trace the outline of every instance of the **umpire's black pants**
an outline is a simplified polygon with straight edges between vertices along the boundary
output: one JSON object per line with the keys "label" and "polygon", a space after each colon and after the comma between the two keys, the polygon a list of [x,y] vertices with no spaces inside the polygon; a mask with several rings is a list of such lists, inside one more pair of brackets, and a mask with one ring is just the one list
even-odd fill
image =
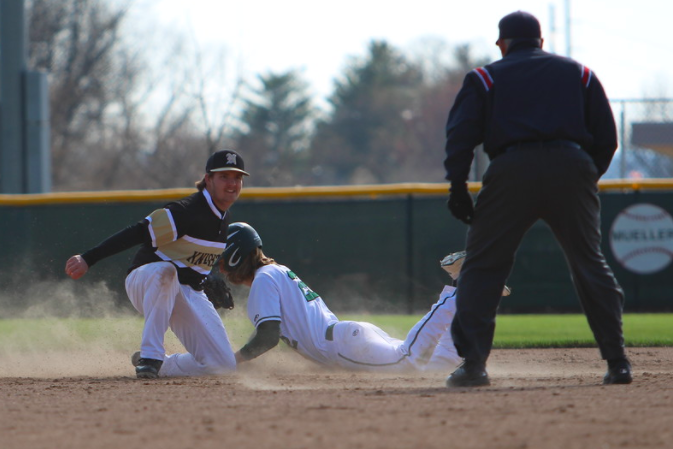
{"label": "umpire's black pants", "polygon": [[483,178],[483,186],[476,203],[474,218],[467,235],[466,256],[458,282],[457,312],[452,327],[452,335],[459,354],[468,361],[485,362],[490,353],[494,336],[496,312],[503,288],[513,266],[515,253],[525,233],[539,219],[544,220],[550,227],[563,250],[572,275],[573,282],[589,324],[604,359],[618,358],[624,355],[622,323],[623,292],[606,262],[600,248],[600,206],[597,191],[598,172],[589,155],[581,149],[561,144],[541,143],[537,145],[528,144],[504,153],[493,160]]}

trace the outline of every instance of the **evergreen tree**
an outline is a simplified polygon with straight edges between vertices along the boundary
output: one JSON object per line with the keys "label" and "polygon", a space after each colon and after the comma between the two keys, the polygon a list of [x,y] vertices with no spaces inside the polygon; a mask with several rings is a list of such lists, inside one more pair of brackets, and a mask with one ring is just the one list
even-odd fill
{"label": "evergreen tree", "polygon": [[443,63],[445,55],[436,55],[435,64],[425,64],[422,58],[415,60],[405,56],[385,42],[371,42],[366,58],[351,60],[342,77],[336,82],[334,94],[328,99],[334,108],[328,119],[319,123],[311,150],[314,184],[349,184],[403,182],[441,182],[445,176],[443,167],[444,129],[449,110],[462,84],[464,76],[471,69],[488,61],[473,58],[469,45],[458,46],[453,52],[454,63]]}
{"label": "evergreen tree", "polygon": [[345,74],[336,84],[334,94],[328,99],[333,107],[331,117],[318,125],[317,133],[312,146],[315,180],[319,184],[339,184],[388,182],[415,143],[407,140],[406,123],[417,106],[416,91],[422,83],[422,75],[419,69],[384,41],[372,41],[369,46],[368,55],[362,60],[354,59],[346,69]]}
{"label": "evergreen tree", "polygon": [[294,70],[279,74],[272,73],[257,76],[262,86],[253,90],[250,97],[246,99],[241,118],[241,124],[235,138],[237,148],[254,170],[254,175],[250,180],[250,184],[264,186],[292,185],[299,182],[306,165],[311,134],[311,121],[316,113],[306,84]]}

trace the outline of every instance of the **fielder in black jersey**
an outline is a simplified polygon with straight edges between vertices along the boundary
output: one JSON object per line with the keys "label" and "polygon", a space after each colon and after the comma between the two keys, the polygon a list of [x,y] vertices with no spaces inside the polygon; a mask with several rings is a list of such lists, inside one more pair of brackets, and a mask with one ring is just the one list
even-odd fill
{"label": "fielder in black jersey", "polygon": [[[213,153],[207,162],[204,178],[196,184],[198,192],[156,210],[139,222],[124,229],[82,254],[73,256],[67,261],[65,271],[72,279],[79,279],[99,260],[135,246],[140,245],[129,270],[125,285],[128,296],[136,309],[145,316],[145,321],[140,351],[133,356],[137,377],[144,378],[217,374],[235,369],[236,362],[224,325],[214,306],[204,292],[203,282],[225,249],[230,208],[240,194],[243,178],[247,173],[240,155],[230,149]],[[164,336],[169,326],[189,353],[165,355]]]}
{"label": "fielder in black jersey", "polygon": [[126,228],[81,255],[90,267],[104,258],[138,245],[142,245],[135,255],[128,272],[148,263],[163,261],[171,261],[176,267],[180,284],[189,285],[198,290],[202,290],[201,283],[212,267],[216,258],[222,253],[226,239],[226,230],[229,223],[229,215],[227,211],[222,212],[215,204],[207,189],[202,190],[156,210],[139,222]]}
{"label": "fielder in black jersey", "polygon": [[[565,253],[576,290],[603,359],[608,360],[608,371],[604,378],[606,384],[631,383],[631,366],[625,355],[621,321],[624,295],[600,249],[600,214],[597,181],[608,168],[617,147],[616,127],[607,97],[598,79],[590,69],[572,60],[543,51],[539,22],[530,14],[519,11],[504,17],[499,24],[500,33],[497,43],[503,56],[501,60],[469,72],[450,112],[446,128],[446,178],[451,184],[448,206],[454,216],[469,225],[466,248],[467,254],[458,282],[457,313],[452,325],[454,342],[465,363],[447,379],[447,386],[477,386],[490,384],[485,365],[493,342],[496,312],[503,288],[513,266],[515,253],[525,233],[540,218],[548,224]],[[475,207],[466,185],[475,147],[482,143],[491,160]]]}

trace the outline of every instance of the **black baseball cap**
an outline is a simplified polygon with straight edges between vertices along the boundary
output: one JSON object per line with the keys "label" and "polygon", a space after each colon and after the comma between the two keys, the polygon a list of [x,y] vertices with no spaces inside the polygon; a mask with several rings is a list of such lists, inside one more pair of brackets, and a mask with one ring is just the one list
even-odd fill
{"label": "black baseball cap", "polygon": [[210,156],[206,164],[206,168],[205,169],[206,173],[229,171],[234,171],[239,172],[249,177],[249,173],[244,170],[244,160],[238,153],[232,150],[222,150],[214,153]]}
{"label": "black baseball cap", "polygon": [[541,29],[539,21],[536,17],[529,13],[519,10],[503,17],[499,23],[499,35],[498,40],[502,39],[523,38],[541,38]]}

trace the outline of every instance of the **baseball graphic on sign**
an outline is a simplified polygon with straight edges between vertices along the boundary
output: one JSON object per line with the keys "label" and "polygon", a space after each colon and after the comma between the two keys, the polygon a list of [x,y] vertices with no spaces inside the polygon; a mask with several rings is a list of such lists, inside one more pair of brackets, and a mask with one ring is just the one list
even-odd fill
{"label": "baseball graphic on sign", "polygon": [[651,274],[665,269],[673,259],[673,218],[664,208],[648,203],[639,203],[628,207],[621,211],[614,220],[610,233],[610,244],[615,258],[626,269],[638,274]]}

